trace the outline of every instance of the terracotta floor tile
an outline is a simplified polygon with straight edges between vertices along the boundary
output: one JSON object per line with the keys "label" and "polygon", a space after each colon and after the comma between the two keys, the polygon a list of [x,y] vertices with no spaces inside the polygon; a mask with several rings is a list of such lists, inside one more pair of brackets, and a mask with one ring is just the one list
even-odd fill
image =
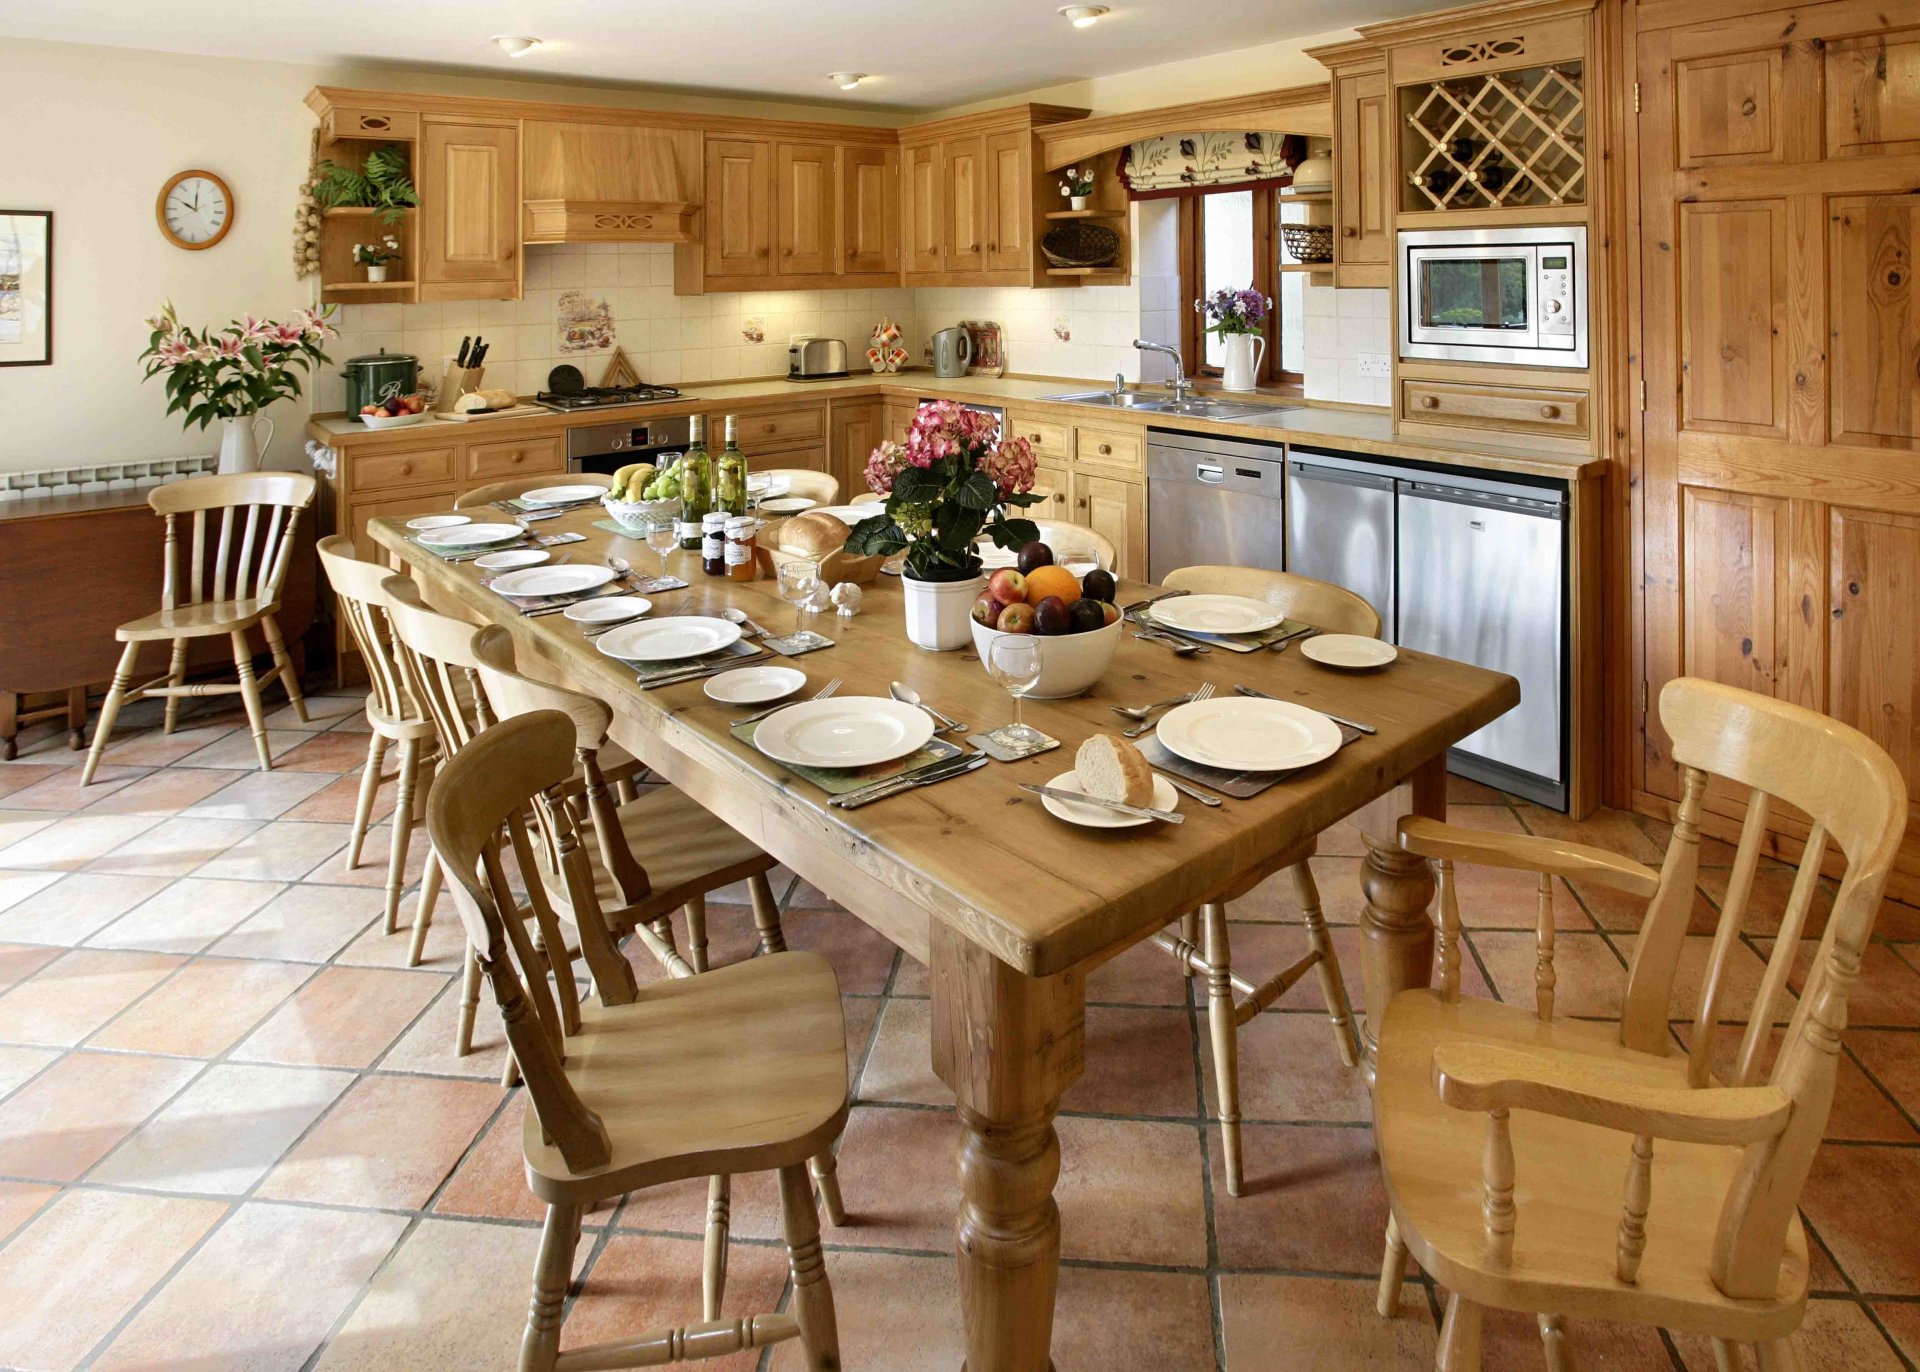
{"label": "terracotta floor tile", "polygon": [[227,1207],[219,1202],[76,1190],[60,1197],[0,1251],[0,1288],[9,1291],[9,1318],[0,1324],[0,1365],[36,1368],[69,1368],[87,1353],[223,1216]]}
{"label": "terracotta floor tile", "polygon": [[76,764],[32,785],[13,792],[7,798],[8,808],[27,810],[79,811],[149,774],[145,768],[109,765],[103,762],[91,784],[81,785],[83,768]]}
{"label": "terracotta floor tile", "polygon": [[[586,1274],[562,1332],[562,1348],[637,1335],[648,1330],[700,1323],[702,1246],[699,1241],[628,1234],[615,1235]],[[728,1319],[775,1311],[787,1280],[788,1264],[784,1246],[730,1244],[721,1316]],[[761,1353],[754,1350],[697,1364],[703,1372],[751,1372],[759,1366]],[[837,1254],[828,1256],[829,1283]]]}
{"label": "terracotta floor tile", "polygon": [[1141,942],[1095,969],[1087,978],[1086,998],[1088,1002],[1142,1005],[1186,1005],[1186,980],[1172,957],[1151,943]]}
{"label": "terracotta floor tile", "polygon": [[[703,1177],[651,1188],[629,1195],[612,1222],[619,1229],[698,1238],[704,1231],[708,1200],[708,1182]],[[773,1241],[783,1234],[776,1175],[768,1171],[734,1176],[730,1193],[730,1232],[734,1238]],[[845,1170],[839,1173],[849,1224],[836,1228],[821,1218],[823,1241],[830,1244],[852,1242],[851,1236],[874,1220],[876,1214],[869,1195],[849,1189]]]}
{"label": "terracotta floor tile", "polygon": [[[1899,952],[1885,943],[1869,943],[1861,961],[1861,970],[1849,996],[1847,1011],[1848,1027],[1920,1027],[1920,972],[1905,958],[1920,962],[1920,950],[1908,950],[1904,944]],[[1804,938],[1789,977],[1788,986],[1796,995],[1802,990],[1818,941]],[[1754,940],[1763,957],[1771,955],[1771,940]]]}
{"label": "terracotta floor tile", "polygon": [[[346,867],[344,847],[308,874],[308,880],[346,885],[385,888],[393,825],[386,823],[371,827],[364,844],[360,866]],[[410,891],[420,880],[431,847],[423,824],[415,825],[411,832],[404,872],[404,886]],[[410,894],[403,908],[403,919],[409,917],[405,912],[411,908],[412,899]],[[339,825],[344,838],[349,826]]]}
{"label": "terracotta floor tile", "polygon": [[1197,1108],[1192,1030],[1187,1011],[1181,1008],[1094,1007],[1086,1011],[1086,1067],[1084,1076],[1067,1091],[1061,1108],[1086,1113],[1193,1119]]}
{"label": "terracotta floor tile", "polygon": [[176,882],[89,938],[88,947],[139,949],[185,954],[201,951],[249,917],[281,890],[271,882],[208,879],[189,876]]}
{"label": "terracotta floor tile", "polygon": [[[61,879],[58,873],[11,870],[0,870],[0,916],[30,896]],[[0,919],[0,933],[6,929],[4,919]]]}
{"label": "terracotta floor tile", "polygon": [[[1242,1026],[1239,1032],[1240,1100],[1242,1118],[1272,1121],[1340,1123],[1372,1121],[1370,1097],[1360,1070],[1343,1066],[1329,1020],[1318,1014],[1275,1013],[1270,1011]],[[1200,1022],[1206,1106],[1210,1119],[1216,1108],[1216,1081],[1209,1030],[1204,1015]]]}
{"label": "terracotta floor tile", "polygon": [[356,1369],[377,1372],[406,1368],[447,1367],[469,1372],[512,1372],[516,1368],[539,1233],[538,1229],[427,1218],[419,1224],[372,1280],[372,1285],[314,1367],[332,1372]]}
{"label": "terracotta floor tile", "polygon": [[1920,1116],[1920,1050],[1920,1038],[1911,1033],[1888,1030],[1857,1029],[1849,1027],[1843,1038],[1844,1044],[1910,1116]]}
{"label": "terracotta floor tile", "polygon": [[63,955],[59,947],[49,947],[0,944],[0,992],[26,979]]}
{"label": "terracotta floor tile", "polygon": [[[1908,1366],[1859,1305],[1852,1300],[1812,1298],[1808,1303],[1805,1319],[1791,1341],[1805,1369],[1843,1369],[1847,1372],[1888,1372]],[[1676,1332],[1671,1335],[1687,1372],[1714,1372],[1716,1365],[1710,1341],[1702,1336]],[[1754,1372],[1756,1364],[1750,1348],[1737,1349],[1734,1367],[1741,1372]],[[1911,1306],[1881,1306],[1879,1311],[1913,1309]]]}
{"label": "terracotta floor tile", "polygon": [[86,808],[88,813],[174,815],[193,806],[231,782],[230,774],[214,770],[173,768],[154,772],[94,802]]}
{"label": "terracotta floor tile", "polygon": [[[825,1260],[834,1295],[842,1363],[846,1368],[905,1369],[959,1368],[965,1356],[955,1262],[949,1257],[921,1257],[830,1250]],[[804,1367],[802,1352],[794,1341],[774,1348],[771,1365],[775,1372],[795,1372]]]}
{"label": "terracotta floor tile", "polygon": [[0,1174],[57,1182],[74,1181],[94,1165],[202,1069],[203,1064],[186,1060],[77,1052],[60,1059],[0,1103]]}
{"label": "terracotta floor tile", "polygon": [[260,1198],[396,1208],[423,1207],[501,1102],[499,1087],[488,1083],[405,1077],[364,1076],[266,1177],[256,1193]]}
{"label": "terracotta floor tile", "polygon": [[[1614,933],[1637,933],[1644,923],[1648,903],[1646,899],[1609,889],[1591,882],[1573,881],[1570,886],[1601,928]],[[1712,934],[1717,927],[1718,913],[1702,892],[1696,889],[1689,918],[1689,933]]]}
{"label": "terracotta floor tile", "polygon": [[1920,1361],[1920,1304],[1905,1302],[1885,1302],[1874,1305],[1874,1311],[1911,1364]]}
{"label": "terracotta floor tile", "polygon": [[358,968],[327,967],[308,981],[232,1052],[236,1060],[361,1069],[371,1065],[447,983],[439,974]]}
{"label": "terracotta floor tile", "polygon": [[61,1050],[52,1048],[0,1046],[0,1099],[24,1084],[61,1056]]}
{"label": "terracotta floor tile", "polygon": [[[1757,871],[1741,925],[1742,932],[1751,935],[1771,935],[1777,933],[1797,873],[1796,869],[1779,866],[1766,866]],[[1836,889],[1835,883],[1822,879],[1817,885],[1803,932],[1806,937],[1818,938],[1824,931]],[[1725,907],[1731,875],[1730,868],[1710,868],[1702,866],[1697,884],[1718,910]]]}
{"label": "terracotta floor tile", "polygon": [[[418,905],[418,887],[404,894],[398,912],[399,927],[394,934],[386,934],[383,919],[370,924],[333,959],[340,964],[397,968],[406,968]],[[442,893],[431,916],[420,967],[455,974],[459,973],[468,943],[452,900]],[[377,914],[384,913],[383,893],[336,887],[341,893]]]}
{"label": "terracotta floor tile", "polygon": [[306,883],[286,889],[207,951],[217,955],[319,962],[329,959],[382,914],[382,894]]}
{"label": "terracotta floor tile", "polygon": [[955,1161],[961,1128],[952,1110],[855,1107],[844,1134],[837,1168],[851,1223],[832,1232],[832,1242],[843,1245],[951,1252],[958,1191]]}
{"label": "terracotta floor tile", "polygon": [[455,976],[427,1010],[392,1045],[378,1065],[382,1070],[500,1081],[507,1057],[504,1028],[490,990],[483,985],[476,1013],[471,1052],[464,1056],[455,1055],[454,1043],[460,1005],[460,981]]}
{"label": "terracotta floor tile", "polygon": [[178,762],[233,732],[234,725],[223,723],[204,723],[196,725],[183,725],[169,736],[157,729],[129,735],[119,728],[103,756],[103,764],[164,767]]}
{"label": "terracotta floor tile", "polygon": [[190,1057],[214,1057],[228,1050],[314,973],[310,965],[206,957],[192,961],[162,985],[88,1039],[88,1047]]}
{"label": "terracotta floor tile", "polygon": [[15,761],[0,766],[0,799],[71,769],[71,764],[41,764]]}
{"label": "terracotta floor tile", "polygon": [[850,1087],[857,1083],[874,1028],[884,1003],[880,998],[842,995],[842,1011],[846,1032]]}
{"label": "terracotta floor tile", "polygon": [[315,1349],[407,1227],[403,1216],[259,1204],[242,1205],[155,1295],[92,1365],[96,1368],[143,1372],[162,1366],[189,1366],[209,1372],[263,1372],[267,1369],[298,1369]]}
{"label": "terracotta floor tile", "polygon": [[893,996],[907,996],[926,997],[930,995],[930,984],[928,968],[909,954],[903,953],[899,959],[889,991]]}
{"label": "terracotta floor tile", "polygon": [[196,875],[211,878],[228,878],[252,880],[295,881],[313,872],[326,860],[343,849],[349,837],[349,826],[272,820],[196,870]]}
{"label": "terracotta floor tile", "polygon": [[[279,819],[329,785],[328,778],[305,772],[276,770],[269,773],[254,772],[237,775],[229,771],[211,771],[206,774],[224,778],[224,785],[193,805],[187,812],[191,817],[263,821]],[[350,808],[340,822],[350,821],[352,813]]]}
{"label": "terracotta floor tile", "polygon": [[366,697],[364,692],[348,691],[316,695],[309,693],[305,697],[307,719],[303,721],[295,713],[290,703],[268,710],[265,721],[269,730],[284,729],[314,732],[333,728],[344,721],[364,721]]}
{"label": "terracotta floor tile", "polygon": [[[1463,927],[1469,929],[1514,929],[1533,931],[1538,925],[1538,877],[1533,873],[1464,864],[1456,865],[1456,893]],[[1553,884],[1554,927],[1557,931],[1592,930],[1596,925],[1576,899],[1566,882],[1557,880]]]}
{"label": "terracotta floor tile", "polygon": [[[1639,1372],[1643,1369],[1670,1367],[1670,1360],[1657,1328],[1570,1317],[1565,1321],[1566,1344],[1584,1372]],[[1536,1317],[1509,1311],[1489,1310],[1484,1317],[1484,1372],[1533,1372],[1543,1366],[1544,1356]]]}
{"label": "terracotta floor tile", "polygon": [[1350,817],[1338,822],[1320,834],[1316,841],[1316,872],[1318,858],[1365,857],[1367,849],[1355,821]]}
{"label": "terracotta floor tile", "polygon": [[351,772],[357,777],[364,767],[367,751],[366,740],[357,734],[322,732],[312,732],[307,740],[275,758],[275,771],[323,773],[335,776]]}
{"label": "terracotta floor tile", "polygon": [[89,1181],[141,1189],[238,1197],[249,1190],[353,1080],[351,1072],[222,1063],[212,1066],[129,1137],[87,1176]]}
{"label": "terracotta floor tile", "polygon": [[[1614,1018],[1620,1016],[1627,978],[1626,967],[1599,935],[1571,933],[1556,937],[1554,959],[1556,977],[1555,1016]],[[1467,936],[1498,987],[1503,1001],[1532,1008],[1535,1003],[1536,940],[1533,934],[1474,931]],[[1692,1005],[1676,996],[1675,1005]],[[1466,961],[1463,957],[1463,986]]]}
{"label": "terracotta floor tile", "polygon": [[1340,1372],[1359,1368],[1421,1372],[1432,1367],[1438,1334],[1423,1289],[1410,1284],[1403,1288],[1400,1315],[1384,1320],[1374,1309],[1376,1281],[1223,1274],[1218,1283],[1228,1372]]}
{"label": "terracotta floor tile", "polygon": [[[259,768],[259,759],[255,742],[247,728],[237,728],[182,760],[185,766],[204,768],[219,768],[250,771]],[[266,734],[270,758],[276,759],[306,740],[308,736],[303,730],[271,729]]]}
{"label": "terracotta floor tile", "polygon": [[[1366,903],[1359,883],[1362,860],[1358,858],[1321,855],[1310,860],[1323,916],[1331,924],[1358,924]],[[1295,893],[1294,879],[1288,871],[1283,871],[1270,877],[1246,896],[1229,903],[1229,919],[1236,921],[1275,921],[1298,922],[1302,917]]]}
{"label": "terracotta floor tile", "polygon": [[[789,949],[816,952],[828,958],[834,968],[842,994],[878,994],[886,989],[897,950],[894,945],[854,916],[836,907],[823,908],[790,907],[782,912],[782,926]],[[752,928],[750,916],[743,911],[736,919],[749,932]],[[709,924],[714,923],[717,910],[709,909]]]}
{"label": "terracotta floor tile", "polygon": [[48,883],[0,913],[0,940],[73,946],[85,942],[88,937],[167,886],[169,878],[80,872],[63,875],[56,873],[8,873]]}
{"label": "terracotta floor tile", "polygon": [[45,871],[77,871],[160,823],[158,816],[142,815],[79,814],[65,816],[32,831],[0,851],[0,867]]}
{"label": "terracotta floor tile", "polygon": [[[1603,808],[1584,820],[1573,820],[1564,814],[1522,802],[1514,810],[1528,832],[1583,843],[1627,856],[1657,867],[1665,856],[1665,832],[1657,839],[1649,834],[1650,820],[1622,811]],[[1450,809],[1449,818],[1454,818],[1454,811]]]}
{"label": "terracotta floor tile", "polygon": [[1914,1244],[1912,1216],[1920,1206],[1920,1149],[1862,1145],[1822,1148],[1815,1154],[1801,1200],[1802,1211],[1832,1251],[1841,1268],[1863,1291],[1872,1294],[1920,1295],[1920,1245]]}
{"label": "terracotta floor tile", "polygon": [[1062,1172],[1056,1195],[1062,1214],[1064,1257],[1160,1265],[1205,1266],[1207,1251],[1201,1145],[1193,1125],[1061,1116],[1055,1125],[1061,1141]]}
{"label": "terracotta floor tile", "polygon": [[[0,809],[0,850],[11,847],[28,836],[46,829],[59,820],[60,816],[57,812],[48,811]],[[25,860],[30,851],[23,844],[20,849],[21,859],[8,862],[5,866],[12,868],[32,868],[35,864]]]}
{"label": "terracotta floor tile", "polygon": [[1360,1274],[1379,1271],[1387,1212],[1386,1196],[1370,1130],[1359,1127],[1242,1125],[1244,1194],[1236,1199],[1227,1193],[1222,1175],[1218,1125],[1208,1128],[1207,1147],[1213,1174],[1214,1215],[1222,1266],[1276,1268]]}
{"label": "terracotta floor tile", "polygon": [[881,1012],[878,1029],[859,1086],[859,1100],[912,1103],[952,1108],[953,1094],[934,1073],[930,1056],[930,1000],[892,1000]]}
{"label": "terracotta floor tile", "polygon": [[42,1210],[51,1199],[61,1193],[62,1188],[52,1184],[0,1181],[0,1243],[4,1243],[10,1236]]}
{"label": "terracotta floor tile", "polygon": [[1213,1317],[1206,1278],[1193,1275],[1070,1266],[1061,1268],[1052,1341],[1057,1372],[1096,1372],[1130,1367],[1149,1349],[1155,1368],[1171,1372],[1187,1369],[1210,1372],[1214,1365]]}
{"label": "terracotta floor tile", "polygon": [[250,821],[170,817],[89,864],[89,870],[107,872],[178,877],[186,875],[250,835],[260,825]]}
{"label": "terracotta floor tile", "polygon": [[[1723,1022],[1735,1021],[1744,1023],[1753,1016],[1755,1000],[1767,965],[1765,955],[1755,953],[1749,945],[1741,942],[1729,950],[1720,1014]],[[1709,935],[1689,935],[1685,938],[1673,980],[1671,1017],[1690,1021],[1698,1004],[1700,990],[1710,959],[1713,940]],[[1785,992],[1773,1017],[1775,1024],[1790,1020],[1798,999],[1794,991]],[[1631,962],[1638,935],[1615,935],[1615,943],[1623,957]],[[1920,978],[1915,978],[1915,990],[1920,993]]]}
{"label": "terracotta floor tile", "polygon": [[[333,779],[280,816],[286,819],[346,823],[352,823],[357,807],[360,773],[356,771]],[[375,824],[385,820],[391,813],[396,801],[397,788],[389,781],[377,790],[371,819]],[[365,746],[363,741],[359,746],[364,754]]]}
{"label": "terracotta floor tile", "polygon": [[67,951],[0,997],[0,1022],[7,1037],[16,1042],[52,1046],[74,1046],[159,983],[180,965],[181,959],[156,953],[77,949]]}
{"label": "terracotta floor tile", "polygon": [[1447,800],[1449,807],[1480,804],[1509,805],[1518,803],[1514,797],[1482,783],[1465,777],[1450,774],[1447,779]]}
{"label": "terracotta floor tile", "polygon": [[[493,1218],[543,1222],[547,1207],[527,1187],[523,1141],[524,1093],[504,1108],[468,1154],[433,1204],[434,1213],[460,1217]],[[608,1202],[589,1211],[583,1223],[590,1228],[602,1227],[613,1219],[618,1202]]]}

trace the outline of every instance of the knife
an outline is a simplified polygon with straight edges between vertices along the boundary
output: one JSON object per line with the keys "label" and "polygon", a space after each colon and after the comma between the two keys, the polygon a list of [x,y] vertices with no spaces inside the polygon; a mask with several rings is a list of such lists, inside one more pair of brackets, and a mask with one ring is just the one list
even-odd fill
{"label": "knife", "polygon": [[976,770],[990,760],[983,752],[972,752],[940,762],[914,772],[887,779],[864,788],[835,797],[828,802],[832,806],[844,809],[854,809],[908,790],[932,784]]}
{"label": "knife", "polygon": [[462,343],[456,356],[455,363],[458,368],[465,369],[468,365],[468,355],[471,344],[471,336],[463,336]]}
{"label": "knife", "polygon": [[1060,788],[1022,782],[1019,788],[1039,795],[1073,803],[1081,803],[1127,815],[1161,820],[1170,823],[1183,823],[1186,816],[1176,811],[1167,811],[1146,807],[1139,807]]}
{"label": "knife", "polygon": [[[1375,727],[1335,715],[1321,709],[1320,713],[1337,724],[1346,726],[1366,735],[1376,735],[1378,731]],[[1280,698],[1248,686],[1236,685],[1234,689],[1240,695],[1253,698],[1276,700]]]}
{"label": "knife", "polygon": [[469,369],[482,367],[485,356],[491,345],[476,337],[474,350],[468,361]]}
{"label": "knife", "polygon": [[635,678],[642,689],[650,689],[693,681],[738,667],[760,662],[774,656],[769,651],[756,654],[736,657],[671,674],[648,679]]}

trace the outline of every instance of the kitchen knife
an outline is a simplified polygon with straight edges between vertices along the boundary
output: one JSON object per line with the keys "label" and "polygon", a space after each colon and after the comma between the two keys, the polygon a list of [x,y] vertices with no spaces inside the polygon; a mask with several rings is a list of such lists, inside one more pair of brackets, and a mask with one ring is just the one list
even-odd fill
{"label": "kitchen knife", "polygon": [[935,783],[976,770],[990,760],[984,753],[975,752],[961,755],[905,775],[890,778],[867,787],[835,797],[828,803],[836,808],[852,809],[908,790]]}
{"label": "kitchen knife", "polygon": [[468,355],[471,342],[471,336],[464,336],[454,363],[463,370],[468,366]]}
{"label": "kitchen knife", "polygon": [[[1374,735],[1378,733],[1375,727],[1335,715],[1321,709],[1320,713],[1337,724],[1346,726],[1366,735]],[[1281,698],[1245,685],[1235,685],[1236,693],[1246,697],[1273,700]]]}
{"label": "kitchen knife", "polygon": [[1155,819],[1177,824],[1184,822],[1185,816],[1177,811],[1167,811],[1146,807],[1138,807],[1077,792],[1033,783],[1021,782],[1019,788],[1036,794],[1068,802],[1085,804],[1127,815]]}
{"label": "kitchen knife", "polygon": [[467,365],[470,370],[481,366],[485,355],[490,345],[485,342],[483,338],[476,336],[473,350],[468,359]]}

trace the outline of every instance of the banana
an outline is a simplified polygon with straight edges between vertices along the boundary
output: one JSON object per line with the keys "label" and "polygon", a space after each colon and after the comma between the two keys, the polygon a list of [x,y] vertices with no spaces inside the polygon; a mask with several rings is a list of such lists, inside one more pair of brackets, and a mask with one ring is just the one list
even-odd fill
{"label": "banana", "polygon": [[633,477],[636,472],[649,464],[635,463],[622,466],[615,474],[609,494],[615,499],[624,499],[626,491],[633,482]]}

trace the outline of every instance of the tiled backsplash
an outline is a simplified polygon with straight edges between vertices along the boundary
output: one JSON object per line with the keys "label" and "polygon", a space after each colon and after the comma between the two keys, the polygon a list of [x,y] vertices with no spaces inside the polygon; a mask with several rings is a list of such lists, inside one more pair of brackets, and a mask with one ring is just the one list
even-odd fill
{"label": "tiled backsplash", "polygon": [[[1392,332],[1387,289],[1341,289],[1310,285],[1305,290],[1304,376],[1306,398],[1382,406],[1391,404],[1391,382],[1384,369],[1392,351]],[[1362,360],[1370,356],[1378,361],[1382,375],[1362,376]]]}

